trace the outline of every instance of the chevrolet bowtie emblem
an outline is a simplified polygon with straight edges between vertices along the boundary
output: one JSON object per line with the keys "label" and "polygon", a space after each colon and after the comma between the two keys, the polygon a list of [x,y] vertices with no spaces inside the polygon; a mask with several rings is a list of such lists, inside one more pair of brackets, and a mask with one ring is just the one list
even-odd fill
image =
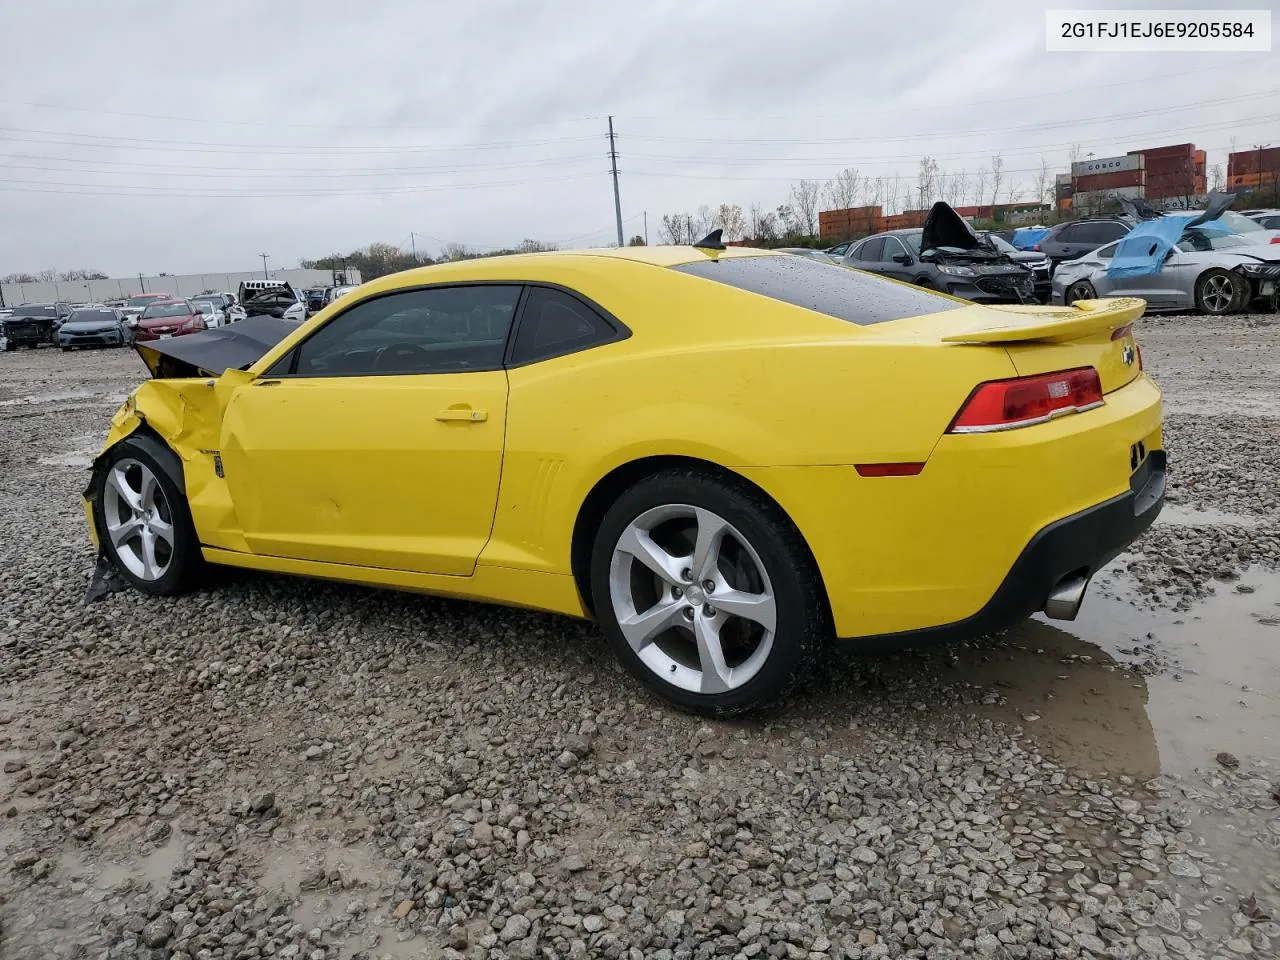
{"label": "chevrolet bowtie emblem", "polygon": [[1124,344],[1122,351],[1122,359],[1124,364],[1128,366],[1133,364],[1135,360],[1135,348],[1130,344]]}

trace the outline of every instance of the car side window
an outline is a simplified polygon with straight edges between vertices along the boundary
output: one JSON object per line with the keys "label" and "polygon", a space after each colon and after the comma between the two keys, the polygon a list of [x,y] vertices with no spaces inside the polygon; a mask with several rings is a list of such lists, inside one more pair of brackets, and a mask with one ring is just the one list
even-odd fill
{"label": "car side window", "polygon": [[483,285],[438,287],[398,292],[357,303],[325,324],[270,370],[268,376],[344,377],[376,375],[407,375],[501,369],[508,333],[522,289],[519,285],[487,284]]}
{"label": "car side window", "polygon": [[617,339],[619,331],[594,309],[581,300],[563,291],[546,287],[531,287],[528,294],[510,356],[510,364],[518,365],[574,352]]}
{"label": "car side window", "polygon": [[882,255],[882,259],[886,261],[891,261],[895,256],[907,253],[906,249],[896,237],[887,237],[883,238],[884,245]]}
{"label": "car side window", "polygon": [[1098,259],[1109,260],[1113,258],[1118,244],[1113,243],[1099,249],[1094,252],[1093,256]]}
{"label": "car side window", "polygon": [[855,250],[855,260],[862,262],[878,262],[883,259],[882,254],[884,246],[884,237],[868,239]]}
{"label": "car side window", "polygon": [[835,246],[826,251],[830,256],[837,257],[843,256],[850,247],[850,243],[846,242]]}
{"label": "car side window", "polygon": [[1079,224],[1069,224],[1059,231],[1054,240],[1065,243],[1079,242],[1084,238],[1081,233],[1083,225]]}

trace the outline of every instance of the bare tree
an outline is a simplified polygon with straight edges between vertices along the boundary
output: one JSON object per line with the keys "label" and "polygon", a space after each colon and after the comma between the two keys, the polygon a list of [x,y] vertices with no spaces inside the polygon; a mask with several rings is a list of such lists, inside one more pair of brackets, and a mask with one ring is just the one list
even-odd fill
{"label": "bare tree", "polygon": [[1074,164],[1080,160],[1081,154],[1081,149],[1079,143],[1071,143],[1069,150],[1069,160],[1070,164]]}
{"label": "bare tree", "polygon": [[883,202],[884,184],[884,177],[879,177],[871,178],[867,177],[863,179],[863,198],[865,205],[874,206],[882,206]]}
{"label": "bare tree", "polygon": [[968,194],[968,177],[966,171],[962,169],[958,174],[953,174],[951,179],[952,187],[952,193],[959,205],[965,205]]}
{"label": "bare tree", "polygon": [[722,228],[724,240],[739,240],[744,237],[746,229],[746,221],[740,205],[723,203],[717,209],[715,215],[715,226]]}
{"label": "bare tree", "polygon": [[1222,190],[1224,185],[1224,173],[1222,165],[1219,163],[1210,166],[1210,190],[1216,192]]}
{"label": "bare tree", "polygon": [[885,188],[885,213],[891,215],[900,211],[901,183],[900,176],[896,173],[890,177],[886,177]]}
{"label": "bare tree", "polygon": [[1040,163],[1036,176],[1035,185],[1035,198],[1038,203],[1045,203],[1049,198],[1048,194],[1051,181],[1048,164],[1045,159],[1041,156]]}
{"label": "bare tree", "polygon": [[49,268],[38,271],[37,277],[40,281],[47,282],[58,281],[58,272],[54,269]]}
{"label": "bare tree", "polygon": [[691,244],[700,238],[694,235],[695,224],[689,213],[676,213],[663,215],[659,233],[660,242],[667,244]]}
{"label": "bare tree", "polygon": [[784,202],[777,207],[774,214],[780,235],[784,237],[794,237],[800,234],[800,226],[793,205]]}
{"label": "bare tree", "polygon": [[699,206],[697,213],[693,220],[693,229],[696,235],[693,242],[707,235],[715,226],[716,210],[704,204]]}
{"label": "bare tree", "polygon": [[975,177],[974,199],[976,204],[981,205],[984,201],[986,196],[985,192],[988,179],[988,171],[986,167],[979,167]]}
{"label": "bare tree", "polygon": [[862,179],[858,170],[854,168],[846,168],[823,186],[823,196],[829,209],[835,210],[848,209],[856,206],[859,190],[862,183]]}
{"label": "bare tree", "polygon": [[778,227],[776,213],[765,211],[757,201],[751,205],[748,215],[747,237],[751,240],[776,240]]}
{"label": "bare tree", "polygon": [[82,281],[104,279],[108,278],[107,274],[101,271],[92,269],[77,268],[61,272],[58,278],[64,281]]}
{"label": "bare tree", "polygon": [[38,277],[28,272],[15,272],[0,278],[0,282],[12,284],[21,284],[34,283],[38,282]]}
{"label": "bare tree", "polygon": [[517,252],[522,253],[547,252],[554,251],[559,248],[553,243],[526,238],[519,243],[515,248]]}
{"label": "bare tree", "polygon": [[[465,244],[454,242],[450,242],[445,244],[442,248],[442,259],[450,261],[457,261],[471,258],[475,255]],[[370,245],[371,252],[374,245]]]}
{"label": "bare tree", "polygon": [[990,169],[991,169],[992,191],[992,206],[996,205],[1003,180],[1004,162],[1001,155],[998,153],[992,157]]}
{"label": "bare tree", "polygon": [[792,186],[789,197],[796,224],[799,229],[799,235],[810,237],[816,235],[818,226],[818,211],[820,204],[821,187],[818,181],[803,179]]}
{"label": "bare tree", "polygon": [[920,158],[917,176],[917,192],[918,208],[923,209],[932,203],[934,196],[938,169],[936,161],[927,155]]}

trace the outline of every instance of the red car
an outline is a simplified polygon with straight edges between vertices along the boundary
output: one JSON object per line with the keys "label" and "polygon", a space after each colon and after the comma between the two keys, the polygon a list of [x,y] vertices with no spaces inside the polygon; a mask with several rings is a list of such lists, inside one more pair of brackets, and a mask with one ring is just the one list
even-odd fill
{"label": "red car", "polygon": [[199,332],[203,332],[206,328],[202,313],[187,300],[167,300],[153,303],[147,306],[137,320],[134,330],[136,341],[141,342],[157,340]]}

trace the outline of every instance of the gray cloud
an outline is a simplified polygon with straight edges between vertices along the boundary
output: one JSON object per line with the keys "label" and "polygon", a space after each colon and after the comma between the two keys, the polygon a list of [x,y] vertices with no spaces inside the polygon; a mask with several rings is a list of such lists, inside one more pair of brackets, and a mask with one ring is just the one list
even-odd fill
{"label": "gray cloud", "polygon": [[[1000,151],[1012,179],[1028,188],[1042,157],[1056,170],[1065,168],[1070,144],[1100,155],[1191,139],[1222,163],[1230,142],[1280,141],[1280,99],[1269,54],[1046,54],[1042,10],[1071,4],[998,3],[682,2],[619,4],[585,2],[362,3],[89,4],[56,0],[7,7],[0,87],[0,271],[93,265],[113,273],[253,269],[262,250],[279,266],[380,240],[404,244],[413,230],[430,249],[450,240],[482,247],[532,238],[608,243],[614,234],[603,117],[616,114],[628,232],[666,212],[722,202],[778,204],[791,180],[829,177],[846,165],[913,183],[918,156],[930,153],[944,171],[974,170]],[[1126,0],[1126,8],[1179,6]]]}

